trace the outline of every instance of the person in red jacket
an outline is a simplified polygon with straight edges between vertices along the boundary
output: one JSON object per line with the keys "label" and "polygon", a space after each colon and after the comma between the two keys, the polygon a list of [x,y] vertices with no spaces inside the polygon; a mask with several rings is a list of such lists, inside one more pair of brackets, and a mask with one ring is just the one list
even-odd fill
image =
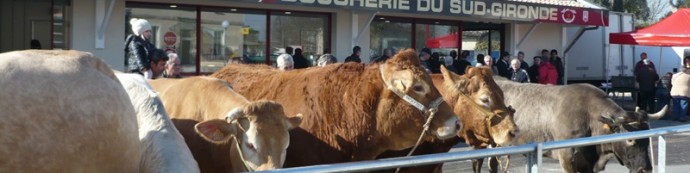
{"label": "person in red jacket", "polygon": [[543,84],[547,84],[556,85],[557,83],[558,77],[558,73],[556,67],[550,63],[551,62],[547,59],[542,59],[542,61],[538,69],[539,73],[538,78],[539,83]]}

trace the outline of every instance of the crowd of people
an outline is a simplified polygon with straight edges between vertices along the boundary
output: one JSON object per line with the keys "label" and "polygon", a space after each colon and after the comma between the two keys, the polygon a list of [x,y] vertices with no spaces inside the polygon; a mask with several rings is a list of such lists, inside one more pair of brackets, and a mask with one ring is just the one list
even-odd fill
{"label": "crowd of people", "polygon": [[[550,51],[543,49],[540,56],[534,56],[532,67],[524,59],[525,53],[521,51],[514,58],[507,52],[503,52],[497,60],[489,55],[479,54],[476,55],[476,67],[486,67],[491,68],[494,74],[516,82],[527,83],[536,83],[554,85],[564,85],[564,70],[562,58],[558,55],[558,51],[554,49]],[[468,59],[470,55],[470,51],[464,51],[458,56],[457,51],[451,50],[446,57],[439,57],[439,53],[432,52],[427,47],[420,50],[419,56],[423,66],[431,73],[440,73],[439,68],[442,64],[449,70],[462,75],[467,67],[472,65]],[[373,62],[379,62],[377,58]]]}
{"label": "crowd of people", "polygon": [[[640,61],[635,65],[634,72],[638,90],[637,106],[641,109],[650,112],[658,111],[664,105],[671,104],[673,115],[667,119],[686,122],[689,102],[690,104],[690,56],[683,58],[683,69],[675,73],[669,72],[660,77],[653,63],[648,58],[644,51],[640,56]],[[166,51],[157,48],[150,41],[152,33],[151,24],[145,19],[132,18],[130,22],[133,34],[127,36],[125,43],[125,61],[126,71],[130,73],[138,73],[151,80],[159,78],[182,78],[180,57],[173,51]],[[524,59],[526,54],[521,51],[514,58],[507,52],[503,52],[497,60],[489,55],[477,54],[475,66],[491,68],[494,74],[516,82],[525,83],[537,83],[549,85],[564,85],[564,66],[562,58],[558,55],[558,51],[554,49],[550,50],[543,49],[540,56],[534,56],[531,67]],[[440,73],[440,67],[444,66],[450,71],[462,75],[468,67],[472,66],[469,60],[470,51],[463,51],[458,55],[457,50],[451,50],[446,57],[437,52],[433,52],[428,48],[422,48],[419,52],[420,63],[430,73]],[[276,68],[283,70],[289,70],[305,68],[312,66],[323,66],[337,62],[337,58],[325,50],[323,54],[314,59],[313,63],[303,55],[303,50],[299,48],[286,47],[276,59]],[[393,56],[396,50],[389,48],[385,48],[381,55],[371,59],[371,63],[381,63]],[[354,46],[350,55],[343,62],[351,62],[362,63],[360,56],[362,52],[360,46]],[[228,60],[228,64],[243,63],[242,57],[233,57]]]}

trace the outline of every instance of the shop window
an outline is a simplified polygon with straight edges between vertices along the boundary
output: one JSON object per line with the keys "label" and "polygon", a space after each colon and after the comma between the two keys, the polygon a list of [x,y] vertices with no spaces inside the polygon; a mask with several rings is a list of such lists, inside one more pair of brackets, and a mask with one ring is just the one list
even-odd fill
{"label": "shop window", "polygon": [[329,30],[328,25],[329,15],[325,14],[304,13],[290,12],[282,12],[276,11],[271,13],[270,26],[271,24],[271,45],[270,43],[271,64],[274,64],[277,57],[288,46],[294,49],[298,48],[302,49],[304,57],[313,62],[319,55],[323,54],[325,49],[330,47],[328,34]]}
{"label": "shop window", "polygon": [[435,53],[439,53],[443,56],[448,55],[451,50],[457,50],[458,46],[458,41],[459,37],[457,24],[452,25],[452,23],[446,24],[436,22],[433,24],[426,24],[420,23],[416,24],[416,41],[415,45],[417,49],[428,48]]}
{"label": "shop window", "polygon": [[70,29],[68,20],[72,18],[69,13],[69,9],[71,6],[70,1],[64,0],[54,0],[52,10],[52,43],[46,44],[47,42],[43,43],[42,47],[45,48],[60,49],[64,50],[69,49],[69,33]]}
{"label": "shop window", "polygon": [[[412,47],[412,20],[387,19],[386,17],[378,17],[371,23],[370,30],[370,47],[372,54],[368,57],[372,60],[382,55],[385,48],[389,48],[396,52],[402,49]],[[361,57],[365,57],[363,54]]]}
{"label": "shop window", "polygon": [[240,57],[246,63],[258,63],[262,64],[266,63],[265,51],[266,43],[266,14],[262,11],[241,10],[229,8],[221,9],[203,9],[201,13],[202,32],[201,35],[202,39],[201,46],[201,73],[215,72],[227,64],[229,58],[236,57]]}
{"label": "shop window", "polygon": [[152,26],[153,35],[151,41],[158,49],[162,49],[168,51],[176,52],[180,58],[182,65],[182,71],[185,73],[196,73],[196,67],[196,7],[177,6],[143,5],[137,5],[126,8],[126,27],[125,29],[126,35],[132,34],[131,26],[128,21],[132,18],[147,19]]}

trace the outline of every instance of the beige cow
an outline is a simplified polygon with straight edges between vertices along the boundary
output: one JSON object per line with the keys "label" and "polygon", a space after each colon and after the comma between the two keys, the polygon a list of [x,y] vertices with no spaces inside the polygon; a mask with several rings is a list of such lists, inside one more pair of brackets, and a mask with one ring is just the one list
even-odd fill
{"label": "beige cow", "polygon": [[[255,170],[265,170],[281,168],[284,161],[286,149],[289,144],[289,137],[288,130],[298,126],[301,121],[301,114],[287,118],[281,105],[271,101],[255,101],[251,102],[233,91],[228,83],[218,79],[207,77],[193,77],[182,79],[163,79],[151,81],[151,84],[159,94],[176,127],[180,130],[199,165],[202,172],[225,172]],[[240,149],[234,148],[238,143]]]}
{"label": "beige cow", "polygon": [[139,138],[142,151],[140,167],[140,173],[196,173],[200,172],[199,168],[183,138],[170,119],[161,101],[158,96],[148,84],[143,76],[138,74],[129,74],[117,72],[115,74],[126,91],[132,101],[136,114],[138,125]]}
{"label": "beige cow", "polygon": [[18,51],[0,54],[0,172],[15,173],[25,172],[30,173],[125,173],[138,172],[141,152],[137,129],[137,117],[127,94],[116,78],[112,71],[105,63],[88,53],[73,51]]}

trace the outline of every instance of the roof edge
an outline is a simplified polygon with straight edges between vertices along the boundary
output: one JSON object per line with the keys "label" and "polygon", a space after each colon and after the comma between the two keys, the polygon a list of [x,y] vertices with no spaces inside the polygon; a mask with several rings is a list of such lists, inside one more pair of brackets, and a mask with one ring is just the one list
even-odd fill
{"label": "roof edge", "polygon": [[590,2],[587,0],[576,0],[577,2],[582,4],[588,7],[589,8],[604,10],[608,10],[608,9]]}

